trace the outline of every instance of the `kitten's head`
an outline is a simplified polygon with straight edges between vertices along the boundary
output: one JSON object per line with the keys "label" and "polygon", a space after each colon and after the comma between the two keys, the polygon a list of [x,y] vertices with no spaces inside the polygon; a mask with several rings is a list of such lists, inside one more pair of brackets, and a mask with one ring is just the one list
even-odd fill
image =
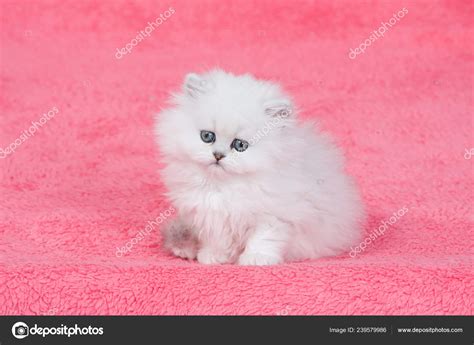
{"label": "kitten's head", "polygon": [[291,100],[285,96],[277,85],[269,82],[256,80],[250,75],[236,76],[218,70],[202,75],[188,74],[185,79],[182,92],[174,96],[175,107],[159,114],[156,134],[161,150],[168,164],[179,164],[197,167],[206,174],[223,177],[239,174],[250,174],[274,167],[277,159],[285,148],[285,128],[293,126],[294,120],[294,113]]}

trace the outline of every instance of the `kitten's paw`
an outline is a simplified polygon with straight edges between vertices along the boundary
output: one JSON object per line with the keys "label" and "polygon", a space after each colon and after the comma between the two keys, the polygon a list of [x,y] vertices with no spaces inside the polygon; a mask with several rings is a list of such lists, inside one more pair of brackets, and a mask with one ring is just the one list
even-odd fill
{"label": "kitten's paw", "polygon": [[192,260],[196,259],[197,253],[197,248],[193,247],[184,247],[182,248],[176,247],[170,249],[175,256],[185,259]]}
{"label": "kitten's paw", "polygon": [[276,255],[270,255],[258,253],[243,252],[240,256],[238,260],[238,264],[241,265],[260,265],[258,266],[267,265],[274,265],[279,264],[283,262],[283,260],[280,256]]}
{"label": "kitten's paw", "polygon": [[164,247],[176,256],[181,258],[193,260],[196,258],[199,247],[199,243],[192,230],[179,221],[180,220],[175,219],[169,223],[162,229],[162,233],[164,238]]}
{"label": "kitten's paw", "polygon": [[199,263],[209,265],[221,264],[225,264],[230,262],[230,258],[227,254],[209,249],[210,248],[204,248],[200,250],[199,251],[197,255],[197,259]]}

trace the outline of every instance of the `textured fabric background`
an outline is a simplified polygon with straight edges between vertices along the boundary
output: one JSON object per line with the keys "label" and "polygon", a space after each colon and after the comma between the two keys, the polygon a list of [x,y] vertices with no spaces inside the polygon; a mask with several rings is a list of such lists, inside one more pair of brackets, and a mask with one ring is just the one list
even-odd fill
{"label": "textured fabric background", "polygon": [[[10,155],[0,150],[0,314],[458,314],[473,314],[473,158],[468,154],[473,145],[473,1],[175,1],[0,1],[1,30],[0,149],[17,146]],[[178,89],[186,72],[204,70],[217,66],[236,73],[248,72],[280,82],[300,106],[302,118],[317,118],[323,128],[331,132],[346,152],[348,171],[357,178],[368,211],[367,236],[404,206],[409,210],[359,254],[269,267],[205,266],[168,256],[161,249],[157,225],[149,234],[143,233],[146,225],[170,207],[162,197],[163,186],[158,177],[159,162],[151,131],[154,113],[164,106],[169,92]],[[409,12],[354,60],[348,54],[404,6]],[[115,53],[172,6],[174,13],[119,60]],[[58,113],[25,139],[23,132],[55,106]],[[133,248],[123,254],[116,251],[134,238]]]}

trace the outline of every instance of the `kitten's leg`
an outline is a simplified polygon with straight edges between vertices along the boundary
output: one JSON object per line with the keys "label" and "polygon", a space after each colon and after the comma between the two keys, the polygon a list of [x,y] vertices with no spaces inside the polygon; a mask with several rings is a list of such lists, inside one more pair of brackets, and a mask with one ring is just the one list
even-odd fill
{"label": "kitten's leg", "polygon": [[233,238],[229,234],[219,233],[215,234],[210,238],[203,239],[201,247],[197,255],[197,259],[200,263],[205,264],[224,264],[233,263],[236,261],[239,251]]}
{"label": "kitten's leg", "polygon": [[225,264],[234,262],[232,251],[226,249],[211,245],[207,245],[200,249],[197,255],[197,259],[200,263],[209,265],[216,264]]}
{"label": "kitten's leg", "polygon": [[167,250],[171,252],[176,256],[186,259],[192,260],[196,258],[199,247],[199,242],[192,229],[183,222],[178,218],[177,218],[170,221],[163,227],[162,232],[164,240],[164,246]]}
{"label": "kitten's leg", "polygon": [[282,222],[275,218],[269,218],[264,222],[260,223],[248,240],[246,244],[245,249],[238,259],[238,265],[273,265],[282,263],[284,258],[283,256],[288,244],[288,224]]}

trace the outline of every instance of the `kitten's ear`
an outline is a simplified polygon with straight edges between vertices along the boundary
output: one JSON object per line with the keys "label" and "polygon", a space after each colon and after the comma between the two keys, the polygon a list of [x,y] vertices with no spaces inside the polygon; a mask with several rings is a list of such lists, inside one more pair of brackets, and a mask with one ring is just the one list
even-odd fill
{"label": "kitten's ear", "polygon": [[196,98],[201,94],[205,93],[207,89],[207,83],[205,79],[194,73],[190,73],[186,75],[183,87],[186,94],[191,97]]}
{"label": "kitten's ear", "polygon": [[290,101],[286,99],[277,99],[275,100],[268,101],[264,104],[265,110],[265,114],[269,116],[283,118],[288,118],[293,112],[293,107],[291,101]]}

